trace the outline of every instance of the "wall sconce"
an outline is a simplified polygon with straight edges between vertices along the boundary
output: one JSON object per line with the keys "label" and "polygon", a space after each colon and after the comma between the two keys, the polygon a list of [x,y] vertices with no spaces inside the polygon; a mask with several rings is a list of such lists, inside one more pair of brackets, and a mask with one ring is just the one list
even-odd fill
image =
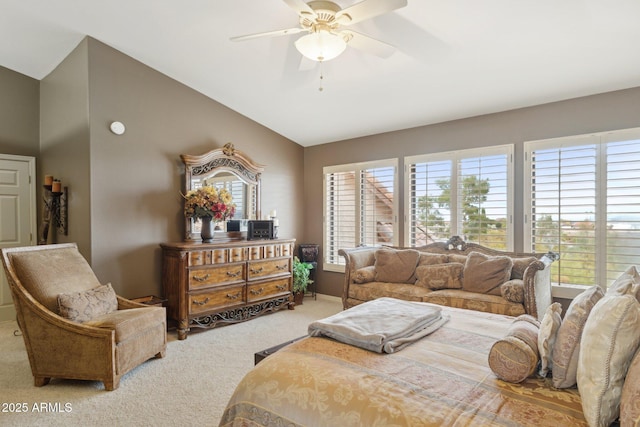
{"label": "wall sconce", "polygon": [[62,187],[61,181],[54,179],[52,175],[46,175],[44,186],[45,191],[44,198],[43,224],[39,244],[47,244],[50,225],[53,225],[57,230],[65,235],[68,235],[68,216],[67,206],[68,186]]}

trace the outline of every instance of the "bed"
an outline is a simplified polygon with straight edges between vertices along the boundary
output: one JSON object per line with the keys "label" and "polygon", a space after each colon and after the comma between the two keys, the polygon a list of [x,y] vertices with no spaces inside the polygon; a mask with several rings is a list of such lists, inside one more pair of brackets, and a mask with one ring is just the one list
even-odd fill
{"label": "bed", "polygon": [[308,337],[287,346],[264,360],[245,376],[231,398],[220,422],[220,426],[460,426],[500,425],[509,426],[533,425],[540,426],[580,426],[587,425],[582,413],[581,401],[577,389],[555,390],[548,379],[530,378],[518,385],[498,380],[487,364],[488,354],[494,342],[504,336],[513,321],[514,317],[453,308],[443,308],[442,313],[450,317],[449,321],[433,333],[396,353],[380,354],[322,337]]}

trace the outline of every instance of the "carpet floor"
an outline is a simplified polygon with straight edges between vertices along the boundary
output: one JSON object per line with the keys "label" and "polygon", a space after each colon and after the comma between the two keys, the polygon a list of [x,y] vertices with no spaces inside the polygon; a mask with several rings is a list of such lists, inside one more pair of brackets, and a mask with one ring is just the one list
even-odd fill
{"label": "carpet floor", "polygon": [[184,341],[178,341],[175,331],[168,331],[168,346],[165,359],[151,359],[123,376],[118,390],[106,392],[101,382],[52,379],[49,385],[35,388],[22,336],[13,335],[17,327],[16,321],[0,322],[0,424],[16,426],[103,426],[107,425],[156,426],[217,426],[227,402],[240,380],[254,366],[254,353],[306,334],[308,323],[341,312],[342,304],[340,298],[318,295],[317,301],[307,297],[302,305],[292,310],[282,310],[243,323],[206,330],[193,330]]}

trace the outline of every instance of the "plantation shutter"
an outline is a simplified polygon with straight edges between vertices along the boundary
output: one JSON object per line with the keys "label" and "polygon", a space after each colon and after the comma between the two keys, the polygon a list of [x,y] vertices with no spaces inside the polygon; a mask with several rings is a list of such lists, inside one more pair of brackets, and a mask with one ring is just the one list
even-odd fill
{"label": "plantation shutter", "polygon": [[355,171],[347,171],[345,172],[337,172],[325,174],[325,209],[326,213],[325,240],[325,263],[339,265],[343,265],[344,261],[338,253],[339,248],[351,248],[357,246],[356,241],[356,192]]}
{"label": "plantation shutter", "polygon": [[360,170],[360,235],[359,244],[373,246],[393,243],[395,217],[394,197],[395,167],[381,167]]}

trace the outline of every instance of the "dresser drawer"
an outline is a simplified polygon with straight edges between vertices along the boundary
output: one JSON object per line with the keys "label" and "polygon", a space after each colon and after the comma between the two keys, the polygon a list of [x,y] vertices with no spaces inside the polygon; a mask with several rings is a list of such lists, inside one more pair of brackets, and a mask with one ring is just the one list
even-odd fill
{"label": "dresser drawer", "polygon": [[244,285],[237,285],[214,290],[213,291],[193,293],[189,294],[189,314],[197,314],[212,310],[216,310],[244,303],[245,301],[244,291],[245,289]]}
{"label": "dresser drawer", "polygon": [[266,298],[272,297],[279,294],[283,294],[289,292],[290,288],[289,284],[290,280],[289,278],[284,278],[252,284],[247,286],[247,301],[250,302]]}
{"label": "dresser drawer", "polygon": [[259,261],[250,261],[248,264],[247,280],[254,280],[269,277],[283,275],[289,275],[291,270],[291,258],[280,258],[276,259]]}
{"label": "dresser drawer", "polygon": [[188,272],[188,285],[190,290],[198,289],[215,285],[217,286],[222,285],[240,282],[244,282],[246,275],[246,263],[237,263],[235,264],[224,264],[217,266],[212,266],[204,268],[190,268]]}

